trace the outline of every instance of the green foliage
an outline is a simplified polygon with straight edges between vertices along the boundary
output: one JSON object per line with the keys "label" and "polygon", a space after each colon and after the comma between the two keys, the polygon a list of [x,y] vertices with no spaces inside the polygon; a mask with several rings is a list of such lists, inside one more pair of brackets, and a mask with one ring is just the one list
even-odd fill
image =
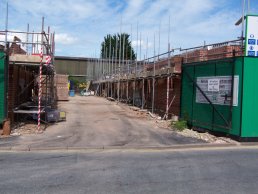
{"label": "green foliage", "polygon": [[[115,59],[119,59],[119,55],[121,59],[124,57],[125,60],[134,60],[136,59],[136,55],[133,48],[132,47],[131,42],[129,39],[130,35],[125,33],[121,33],[123,34],[118,34],[112,35],[108,34],[108,35],[104,37],[104,41],[101,44],[101,58],[105,58],[108,59],[109,57]],[[121,51],[120,53],[120,49],[121,47]]]}
{"label": "green foliage", "polygon": [[75,77],[69,76],[68,79],[74,83],[74,85],[76,88],[80,86],[78,85],[85,80],[83,80],[83,81]]}
{"label": "green foliage", "polygon": [[75,79],[72,78],[68,79],[74,83],[74,87],[75,85],[76,87],[79,85],[79,81]]}
{"label": "green foliage", "polygon": [[171,127],[176,130],[181,131],[182,131],[187,128],[187,121],[183,120],[178,120],[180,121],[172,121],[171,123]]}

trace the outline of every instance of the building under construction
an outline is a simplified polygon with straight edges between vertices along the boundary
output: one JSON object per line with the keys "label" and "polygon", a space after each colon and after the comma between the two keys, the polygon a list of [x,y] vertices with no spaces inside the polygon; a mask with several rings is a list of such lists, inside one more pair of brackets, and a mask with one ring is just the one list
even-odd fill
{"label": "building under construction", "polygon": [[[53,63],[55,46],[54,39],[54,33],[51,33],[49,26],[47,31],[44,30],[44,18],[42,24],[42,32],[29,32],[29,24],[27,30],[28,31],[0,31],[1,36],[5,36],[5,41],[2,41],[0,51],[1,57],[0,61],[1,67],[1,83],[3,86],[1,92],[1,102],[0,106],[1,110],[0,121],[2,123],[6,120],[10,120],[12,124],[17,121],[21,121],[28,118],[37,119],[40,127],[40,122],[45,121],[44,114],[48,108],[55,108],[56,93],[54,83],[54,73],[55,71]],[[19,37],[26,37],[25,41]]]}
{"label": "building under construction", "polygon": [[[83,58],[65,58],[60,57],[59,70],[62,71],[67,67],[72,74],[80,76],[92,81],[91,90],[94,90],[96,95],[104,97],[134,106],[138,107],[143,110],[158,114],[161,119],[179,118],[187,121],[188,124],[196,128],[207,129],[213,132],[226,134],[242,140],[258,139],[258,129],[256,125],[258,105],[256,98],[258,94],[255,85],[257,76],[255,74],[258,62],[256,53],[252,50],[253,46],[248,46],[254,42],[242,37],[240,39],[213,44],[184,49],[182,48],[172,49],[165,53],[160,54],[141,60],[125,60],[124,57],[118,59],[112,55],[110,56],[97,59]],[[73,63],[73,67],[69,66]],[[81,69],[83,64],[83,72]]]}
{"label": "building under construction", "polygon": [[98,60],[96,67],[95,65],[94,87],[97,95],[114,98],[121,102],[125,102],[132,105],[145,109],[158,114],[164,119],[180,115],[180,108],[182,73],[182,65],[186,64],[217,60],[225,58],[230,58],[242,55],[241,40],[236,40],[210,45],[206,45],[194,48],[173,50],[141,61],[123,61],[119,64],[117,61],[113,61],[108,59]]}

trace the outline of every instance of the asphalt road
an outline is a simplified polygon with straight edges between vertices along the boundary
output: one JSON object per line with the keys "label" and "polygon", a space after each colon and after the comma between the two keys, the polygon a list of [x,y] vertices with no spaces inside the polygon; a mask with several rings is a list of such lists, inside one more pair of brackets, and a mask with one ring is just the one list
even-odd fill
{"label": "asphalt road", "polygon": [[184,137],[163,128],[157,126],[155,122],[142,117],[131,110],[126,106],[115,102],[111,102],[103,98],[92,96],[88,97],[76,96],[70,98],[69,102],[59,102],[59,109],[63,110],[67,112],[67,121],[58,123],[48,127],[46,131],[43,134],[25,135],[18,137],[6,139],[0,139],[0,147],[11,146],[21,149],[26,147],[41,148],[49,148],[57,147],[61,148],[72,147],[100,147],[117,146],[128,147],[132,146],[136,147],[149,146],[166,146],[184,144],[203,143],[203,141],[192,138]]}
{"label": "asphalt road", "polygon": [[118,150],[83,152],[0,152],[0,162],[1,166],[0,171],[0,193],[4,194],[19,193],[19,194],[32,193],[65,193],[69,194],[86,193],[138,193],[142,194],[147,193],[201,194],[202,193],[208,194],[229,193],[240,194],[249,193],[247,194],[257,193],[258,189],[258,149],[240,149],[235,149],[187,151],[183,150],[171,151]]}

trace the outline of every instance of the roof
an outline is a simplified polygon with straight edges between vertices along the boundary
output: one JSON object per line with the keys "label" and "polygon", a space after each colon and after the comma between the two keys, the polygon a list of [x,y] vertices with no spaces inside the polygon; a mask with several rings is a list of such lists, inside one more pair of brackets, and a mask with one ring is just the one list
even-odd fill
{"label": "roof", "polygon": [[61,56],[55,56],[55,60],[70,60],[83,61],[98,60],[98,58],[93,58],[79,57],[75,57]]}

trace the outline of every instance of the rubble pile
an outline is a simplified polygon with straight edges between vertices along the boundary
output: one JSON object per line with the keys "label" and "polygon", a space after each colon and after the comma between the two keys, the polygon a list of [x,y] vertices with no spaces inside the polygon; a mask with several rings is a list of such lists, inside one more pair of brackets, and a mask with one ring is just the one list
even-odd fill
{"label": "rubble pile", "polygon": [[143,110],[137,107],[132,106],[128,106],[124,104],[119,104],[124,110],[126,109],[127,114],[132,114],[136,115],[139,119],[145,119],[152,120],[156,126],[157,126],[164,129],[170,130],[179,134],[186,137],[190,137],[198,139],[205,141],[209,143],[216,143],[220,144],[225,143],[236,143],[236,141],[226,137],[222,137],[216,136],[207,132],[200,132],[196,130],[190,129],[185,129],[181,131],[179,131],[175,129],[172,128],[171,125],[172,120],[162,120],[160,116],[152,113],[147,110]]}
{"label": "rubble pile", "polygon": [[[14,125],[12,129],[14,129],[11,132],[11,136],[17,136],[25,134],[37,134],[38,132],[38,128],[37,124],[33,123],[19,123],[19,125]],[[41,125],[42,131],[44,128],[45,127]]]}

